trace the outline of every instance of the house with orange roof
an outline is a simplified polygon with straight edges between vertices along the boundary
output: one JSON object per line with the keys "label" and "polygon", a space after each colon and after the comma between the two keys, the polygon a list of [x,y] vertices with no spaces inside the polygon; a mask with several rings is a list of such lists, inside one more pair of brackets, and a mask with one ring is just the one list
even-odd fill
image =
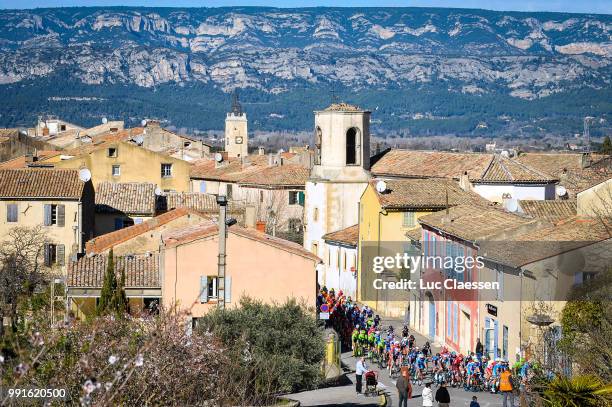
{"label": "house with orange roof", "polygon": [[[241,297],[246,296],[261,300],[267,303],[281,302],[289,298],[295,298],[314,310],[316,304],[317,282],[317,266],[321,260],[298,244],[269,235],[250,228],[235,225],[228,227],[226,276],[225,281],[225,307],[234,307],[238,305]],[[187,311],[190,317],[195,320],[217,306],[219,285],[217,268],[218,252],[218,228],[215,222],[204,222],[200,224],[168,232],[163,235],[161,284],[163,305],[168,308],[175,307],[181,311]]]}
{"label": "house with orange roof", "polygon": [[223,154],[220,161],[210,160],[204,160],[195,164],[191,169],[190,176],[193,190],[209,194],[225,194],[231,201],[253,206],[256,211],[256,218],[268,233],[276,234],[300,243],[303,224],[304,191],[306,182],[309,176],[309,169],[301,164],[300,156],[290,153],[282,152],[274,154],[259,154],[238,158],[228,158]]}
{"label": "house with orange roof", "polygon": [[91,181],[82,181],[77,170],[71,169],[36,168],[21,168],[17,169],[0,169],[0,234],[3,239],[7,238],[12,230],[18,227],[40,227],[45,236],[43,259],[45,265],[59,275],[65,274],[68,259],[83,253],[85,242],[93,236],[94,228],[94,191]]}
{"label": "house with orange roof", "polygon": [[[68,168],[81,169],[86,168],[90,171],[92,180],[95,185],[104,182],[116,183],[135,182],[148,182],[156,184],[162,191],[190,192],[189,174],[190,166],[188,162],[157,152],[142,148],[133,141],[124,139],[130,134],[131,129],[114,134],[108,134],[101,139],[74,149],[63,152],[62,159],[53,165],[57,168]],[[132,133],[131,137],[135,137]]]}

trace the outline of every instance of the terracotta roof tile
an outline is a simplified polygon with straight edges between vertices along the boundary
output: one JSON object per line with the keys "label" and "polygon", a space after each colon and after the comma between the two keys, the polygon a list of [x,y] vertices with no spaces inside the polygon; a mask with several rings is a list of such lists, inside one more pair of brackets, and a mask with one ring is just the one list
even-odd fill
{"label": "terracotta roof tile", "polygon": [[486,202],[483,198],[472,192],[467,192],[460,188],[457,182],[447,179],[394,179],[384,180],[388,189],[384,193],[379,193],[376,189],[376,184],[379,180],[375,179],[370,182],[383,208],[388,209],[438,209],[446,207],[446,198],[448,192],[448,202],[451,206],[463,203],[473,203]]}
{"label": "terracotta roof tile", "polygon": [[355,105],[348,104],[348,103],[341,102],[339,103],[332,103],[331,105],[324,109],[324,111],[337,111],[356,112],[362,112],[363,110],[359,107]]}
{"label": "terracotta roof tile", "polygon": [[476,179],[480,177],[488,166],[493,156],[492,154],[443,152],[437,151],[416,151],[410,150],[392,149],[386,153],[372,166],[371,171],[374,176],[393,176],[411,178],[452,178],[457,179],[466,171],[470,179]]}
{"label": "terracotta roof tile", "polygon": [[556,179],[536,169],[532,168],[528,165],[512,159],[499,156],[496,155],[490,162],[488,166],[479,178],[473,179],[473,182],[484,183],[551,183],[556,181]]}
{"label": "terracotta roof tile", "polygon": [[223,162],[219,166],[214,160],[208,159],[197,161],[191,168],[190,173],[190,178],[230,182],[238,182],[252,173],[259,170],[268,163],[268,157],[265,155],[253,155],[248,157],[246,162],[238,158],[231,158]]}
{"label": "terracotta roof tile", "polygon": [[125,183],[116,183],[104,182],[97,185],[95,199],[96,207],[96,211],[100,213],[109,213],[122,212],[128,214],[133,214],[154,216],[156,208],[156,193],[155,195],[156,184],[150,183],[139,183],[135,182]]}
{"label": "terracotta roof tile", "polygon": [[[160,279],[159,254],[143,254],[141,255],[132,255],[116,257],[114,260],[116,277],[120,279],[122,269],[125,273],[125,288],[161,288]],[[73,288],[102,288],[107,266],[108,256],[105,254],[89,257],[85,256],[75,262],[70,262],[68,266],[67,286]]]}
{"label": "terracotta roof tile", "polygon": [[359,225],[354,225],[343,229],[323,235],[323,239],[329,242],[336,242],[345,244],[356,247],[358,242],[359,232]]}
{"label": "terracotta roof tile", "polygon": [[[29,165],[26,161],[26,157],[27,156],[23,155],[4,162],[0,163],[0,169],[6,169],[25,168]],[[37,153],[36,161],[33,162],[33,164],[45,164],[44,161],[50,158],[58,156],[63,153],[59,151],[49,150],[38,150]]]}
{"label": "terracotta roof tile", "polygon": [[170,211],[138,224],[109,233],[102,235],[90,240],[86,244],[86,252],[89,254],[97,254],[109,249],[114,246],[151,231],[172,221],[186,215],[191,214],[205,218],[205,216],[196,211],[185,208],[179,208]]}
{"label": "terracotta roof tile", "polygon": [[6,169],[0,170],[0,197],[7,198],[47,198],[70,199],[80,199],[82,195],[85,184],[79,177],[78,170],[74,169],[27,168],[25,169]]}
{"label": "terracotta roof tile", "polygon": [[543,218],[549,220],[554,221],[575,216],[577,212],[576,200],[520,200],[520,206],[526,214],[536,218]]}
{"label": "terracotta roof tile", "polygon": [[448,212],[445,210],[426,215],[418,219],[419,223],[445,232],[449,234],[468,241],[475,241],[488,238],[500,233],[510,230],[534,221],[530,218],[516,214],[507,212],[491,205],[461,205],[449,208]]}
{"label": "terracotta roof tile", "polygon": [[[228,229],[229,233],[252,239],[257,241],[292,253],[315,261],[320,263],[320,258],[303,248],[302,245],[263,233],[251,228],[246,228],[235,224]],[[190,242],[199,239],[217,235],[218,233],[218,228],[215,222],[206,221],[200,224],[178,230],[170,231],[162,237],[164,244],[170,248],[178,244]]]}
{"label": "terracotta roof tile", "polygon": [[283,187],[304,188],[310,173],[309,169],[299,165],[291,164],[284,164],[277,166],[267,166],[257,171],[248,174],[239,181],[240,185],[260,187]]}
{"label": "terracotta roof tile", "polygon": [[[187,208],[206,213],[218,213],[219,209],[215,195],[195,192],[170,192],[162,194],[158,202],[160,210],[169,210],[179,208]],[[228,201],[228,212],[244,211],[244,208],[240,204],[234,201]]]}

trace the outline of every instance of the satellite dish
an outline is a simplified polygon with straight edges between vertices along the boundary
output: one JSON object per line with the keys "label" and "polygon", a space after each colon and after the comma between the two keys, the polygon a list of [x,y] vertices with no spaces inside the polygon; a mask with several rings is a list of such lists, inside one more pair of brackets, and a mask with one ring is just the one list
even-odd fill
{"label": "satellite dish", "polygon": [[154,192],[156,196],[161,196],[163,193],[164,192],[160,189],[162,188],[156,187]]}
{"label": "satellite dish", "polygon": [[141,135],[136,135],[133,139],[134,142],[138,145],[142,145],[144,141],[144,136],[140,134]]}
{"label": "satellite dish", "polygon": [[376,189],[379,193],[383,193],[387,190],[387,186],[385,181],[384,181],[381,180],[376,183]]}
{"label": "satellite dish", "polygon": [[89,169],[85,168],[81,168],[79,171],[79,177],[81,181],[86,182],[90,181],[91,179],[91,173]]}
{"label": "satellite dish", "polygon": [[215,156],[214,157],[216,162],[221,162],[223,161],[223,157],[221,153],[215,153]]}
{"label": "satellite dish", "polygon": [[144,127],[146,126],[147,122],[147,120],[143,119],[141,122],[141,126]]}
{"label": "satellite dish", "polygon": [[556,188],[556,195],[560,197],[562,197],[566,195],[567,193],[567,191],[565,187],[561,185],[557,185]]}
{"label": "satellite dish", "polygon": [[102,120],[102,124],[106,124],[108,121],[109,120],[105,117],[103,117]]}
{"label": "satellite dish", "polygon": [[509,212],[513,212],[511,213],[517,212],[518,208],[518,200],[515,198],[511,198],[507,200],[506,205],[506,210]]}

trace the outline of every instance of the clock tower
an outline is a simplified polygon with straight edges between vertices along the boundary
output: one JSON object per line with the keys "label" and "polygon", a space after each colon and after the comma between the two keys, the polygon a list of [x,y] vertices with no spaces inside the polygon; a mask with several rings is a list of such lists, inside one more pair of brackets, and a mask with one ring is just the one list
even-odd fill
{"label": "clock tower", "polygon": [[234,93],[232,97],[232,110],[227,114],[225,122],[225,141],[224,150],[228,153],[228,157],[239,158],[248,156],[248,145],[247,122],[246,113],[243,112],[236,93]]}

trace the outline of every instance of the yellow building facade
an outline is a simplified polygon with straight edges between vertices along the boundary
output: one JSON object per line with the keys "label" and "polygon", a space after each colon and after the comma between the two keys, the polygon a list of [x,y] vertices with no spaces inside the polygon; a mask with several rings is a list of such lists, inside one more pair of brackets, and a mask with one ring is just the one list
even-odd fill
{"label": "yellow building facade", "polygon": [[185,161],[168,156],[164,154],[148,150],[132,143],[124,141],[106,142],[97,146],[89,146],[85,149],[66,152],[75,156],[65,155],[61,161],[54,163],[55,168],[72,168],[77,169],[86,168],[90,170],[93,184],[96,185],[102,182],[144,182],[155,183],[162,191],[190,192],[190,180],[189,176],[190,164]]}

